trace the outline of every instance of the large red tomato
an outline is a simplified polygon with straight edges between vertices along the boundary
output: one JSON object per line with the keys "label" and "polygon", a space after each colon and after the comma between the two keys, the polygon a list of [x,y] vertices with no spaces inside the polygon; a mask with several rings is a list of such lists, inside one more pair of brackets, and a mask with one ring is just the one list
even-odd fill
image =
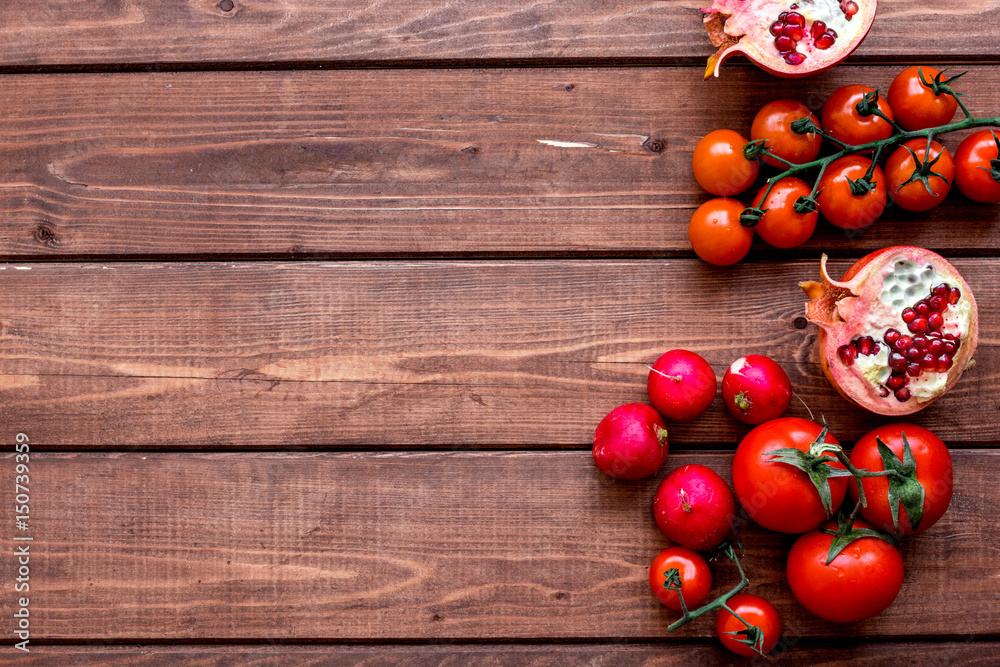
{"label": "large red tomato", "polygon": [[[951,458],[946,444],[928,429],[917,425],[894,423],[879,427],[865,435],[858,441],[851,453],[850,460],[857,468],[880,472],[885,469],[884,462],[877,445],[879,439],[885,444],[896,458],[895,467],[907,474],[907,481],[890,482],[889,477],[871,477],[861,480],[868,506],[861,510],[862,517],[879,529],[902,536],[922,532],[938,521],[948,508],[952,494],[953,471]],[[922,503],[916,503],[914,510],[920,517],[915,530],[912,526],[911,519],[900,496],[905,499],[913,495],[922,496]],[[889,499],[890,491],[896,499],[898,528],[894,525],[892,508]],[[913,459],[904,455],[904,433]],[[856,484],[849,487],[855,503],[858,498]],[[907,463],[913,463],[913,470],[907,470]]]}
{"label": "large red tomato", "polygon": [[[800,536],[790,551],[787,563],[787,578],[794,596],[808,611],[825,620],[844,623],[855,622],[877,615],[890,606],[900,591],[903,580],[903,561],[898,549],[878,537],[863,537],[850,543],[827,566],[826,562],[834,536],[818,529]],[[853,528],[871,528],[868,524],[859,520],[853,523]],[[828,522],[823,529],[834,530],[836,526],[834,522]]]}
{"label": "large red tomato", "polygon": [[[768,453],[778,449],[791,448],[806,452],[824,429],[820,424],[801,418],[786,417],[766,422],[755,428],[743,438],[734,456],[732,474],[733,485],[737,498],[750,517],[765,528],[783,533],[801,533],[817,527],[830,516],[813,481],[805,472],[787,463],[775,461]],[[830,477],[827,482],[830,492],[831,512],[841,504],[847,491],[848,477]],[[828,432],[823,442],[839,444]],[[838,462],[822,464],[843,470],[843,465]]]}

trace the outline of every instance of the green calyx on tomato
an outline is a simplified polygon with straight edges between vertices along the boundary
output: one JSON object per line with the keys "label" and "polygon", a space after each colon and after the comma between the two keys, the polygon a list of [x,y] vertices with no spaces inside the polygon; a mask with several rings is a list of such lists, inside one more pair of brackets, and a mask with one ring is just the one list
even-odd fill
{"label": "green calyx on tomato", "polygon": [[723,632],[724,634],[732,638],[734,642],[745,645],[755,652],[763,656],[764,633],[758,626],[750,625],[740,630]]}
{"label": "green calyx on tomato", "polygon": [[842,468],[836,468],[828,464],[837,462],[838,458],[828,455],[832,452],[839,452],[843,454],[841,446],[825,442],[829,428],[825,423],[818,437],[810,445],[808,451],[803,451],[793,447],[777,449],[768,452],[770,463],[781,463],[789,465],[801,470],[807,474],[815,487],[828,517],[832,516],[834,511],[831,491],[829,483],[830,478],[852,476],[851,472]]}
{"label": "green calyx on tomato", "polygon": [[800,196],[795,202],[793,206],[796,213],[804,214],[819,211],[819,205],[816,200],[816,199],[811,196]]}
{"label": "green calyx on tomato", "polygon": [[956,92],[950,84],[963,76],[969,72],[962,72],[952,77],[946,79],[942,79],[947,69],[938,71],[929,82],[925,77],[922,67],[918,67],[918,77],[921,83],[932,91],[935,96],[939,96],[943,94],[949,95],[957,99],[960,96],[964,96],[964,94]]}
{"label": "green calyx on tomato", "polygon": [[879,437],[875,440],[886,471],[893,470],[894,474],[888,475],[888,500],[894,528],[899,531],[898,510],[900,503],[909,518],[912,529],[916,530],[922,517],[925,494],[925,489],[916,476],[916,462],[905,434],[902,432],[903,448],[903,456],[901,461]]}
{"label": "green calyx on tomato", "polygon": [[865,92],[855,106],[858,115],[863,118],[875,115],[882,117],[892,123],[891,119],[886,117],[879,107],[878,102],[880,98],[878,89]]}
{"label": "green calyx on tomato", "polygon": [[897,190],[900,190],[911,183],[918,181],[922,183],[929,194],[935,197],[939,196],[934,190],[929,180],[932,175],[939,178],[947,184],[950,184],[949,178],[940,173],[935,172],[931,169],[941,158],[945,154],[944,151],[939,152],[932,159],[932,140],[928,135],[928,145],[922,162],[914,150],[908,145],[905,144],[901,147],[906,150],[913,159],[915,167],[909,179],[900,184]]}
{"label": "green calyx on tomato", "polygon": [[999,138],[994,130],[989,130],[996,144],[997,148],[998,156],[990,161],[990,169],[981,166],[977,168],[987,172],[994,181],[1000,183],[1000,136]]}
{"label": "green calyx on tomato", "polygon": [[[870,175],[866,175],[856,180],[848,178],[847,181],[852,195],[862,197],[868,194],[876,191],[876,183],[870,180],[871,176]],[[874,161],[871,166],[874,166]]]}
{"label": "green calyx on tomato", "polygon": [[843,550],[856,540],[868,537],[882,540],[895,547],[895,541],[888,535],[872,528],[860,527],[855,527],[855,514],[848,515],[841,513],[838,517],[838,530],[819,529],[824,533],[834,536],[825,562],[828,566]]}

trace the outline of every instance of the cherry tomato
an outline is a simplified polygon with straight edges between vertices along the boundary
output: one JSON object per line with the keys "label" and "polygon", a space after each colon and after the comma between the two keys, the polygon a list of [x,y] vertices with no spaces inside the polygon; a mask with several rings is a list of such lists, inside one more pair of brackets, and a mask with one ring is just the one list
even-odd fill
{"label": "cherry tomato", "polygon": [[939,72],[935,68],[913,66],[905,69],[892,81],[887,94],[888,102],[895,115],[894,120],[906,130],[913,131],[948,124],[954,116],[958,106],[954,97],[947,93],[935,94],[932,88],[925,85],[921,80],[920,75],[930,83]]}
{"label": "cherry tomato", "polygon": [[[727,600],[727,606],[749,623],[759,628],[764,636],[760,652],[766,655],[775,647],[781,635],[781,619],[776,609],[764,599],[752,594],[738,594]],[[727,610],[722,609],[717,617],[716,628],[717,635],[724,646],[732,652],[745,657],[753,657],[759,655],[751,647],[739,641],[742,637],[730,633],[740,632],[746,629],[746,625]]]}
{"label": "cherry tomato", "polygon": [[[810,444],[817,439],[823,427],[819,424],[802,418],[786,417],[766,422],[751,430],[740,443],[733,458],[732,477],[734,490],[739,501],[750,517],[765,528],[784,533],[800,533],[814,529],[828,517],[816,487],[805,472],[786,463],[774,462],[767,453],[776,449],[791,448],[808,451]],[[848,477],[828,478],[833,510],[841,504],[846,494],[848,483]],[[828,432],[824,442],[834,444],[840,443]],[[839,461],[826,464],[843,469]]]}
{"label": "cherry tomato", "polygon": [[[900,591],[903,580],[903,560],[898,550],[884,540],[873,537],[864,537],[850,543],[829,565],[825,564],[834,536],[818,530],[800,536],[790,550],[787,563],[787,579],[794,596],[808,611],[825,620],[843,623],[856,622],[879,614],[891,605]],[[871,528],[865,522],[858,520],[854,522],[854,528]],[[835,522],[828,522],[823,529],[835,530]]]}
{"label": "cherry tomato", "polygon": [[[885,119],[873,114],[864,118],[859,114],[856,107],[866,93],[871,93],[873,89],[859,85],[848,85],[837,90],[828,97],[821,112],[822,126],[826,132],[835,138],[847,144],[858,145],[889,137],[893,131],[892,126]],[[888,102],[880,96],[877,103],[879,110],[893,120],[893,112]]]}
{"label": "cherry tomato", "polygon": [[[765,139],[768,151],[792,163],[801,164],[814,160],[818,154],[822,143],[822,136],[816,133],[797,134],[790,129],[793,122],[802,118],[810,118],[816,126],[820,126],[819,119],[803,104],[795,100],[784,99],[771,102],[762,107],[753,120],[750,134],[751,140]],[[765,156],[763,161],[770,166],[783,167],[783,163]]]}
{"label": "cherry tomato", "polygon": [[740,216],[745,207],[738,200],[723,198],[715,198],[701,205],[692,216],[688,230],[690,242],[696,254],[706,262],[719,266],[727,266],[738,262],[744,258],[751,247],[754,233],[752,227],[745,227],[740,222]]}
{"label": "cherry tomato", "polygon": [[998,130],[982,130],[974,133],[962,141],[955,154],[955,182],[961,192],[970,199],[977,202],[994,204],[1000,202],[1000,184],[992,174],[994,170],[992,162],[998,159],[998,147],[997,138],[1000,134]]}
{"label": "cherry tomato", "polygon": [[[868,505],[860,511],[863,518],[879,529],[902,536],[922,532],[932,526],[943,516],[949,505],[953,486],[953,471],[951,458],[947,447],[943,441],[926,428],[911,424],[894,423],[882,426],[864,435],[856,444],[850,455],[850,460],[856,467],[872,471],[881,471],[886,468],[877,447],[877,439],[881,439],[901,462],[903,457],[903,433],[905,435],[916,465],[916,478],[924,490],[922,513],[917,529],[912,528],[910,518],[900,502],[897,509],[898,531],[894,528],[888,496],[890,485],[887,477],[863,478],[862,483]],[[852,484],[848,487],[856,503],[858,497],[856,485]]]}
{"label": "cherry tomato", "polygon": [[778,181],[771,190],[766,200],[761,202],[768,185],[763,186],[754,199],[753,206],[766,210],[755,228],[760,238],[770,245],[780,248],[791,248],[802,244],[812,236],[818,219],[818,212],[797,213],[794,208],[795,203],[801,196],[810,196],[812,188],[800,179],[793,177],[787,177]]}
{"label": "cherry tomato", "polygon": [[883,213],[887,200],[885,180],[882,170],[876,165],[871,180],[875,187],[872,191],[859,195],[853,195],[849,181],[858,181],[866,175],[872,163],[870,159],[857,155],[851,155],[839,159],[829,164],[820,181],[820,191],[816,198],[820,206],[820,211],[831,224],[843,229],[860,229],[871,225]]}
{"label": "cherry tomato", "polygon": [[[896,204],[907,211],[927,211],[942,203],[950,190],[955,168],[951,155],[946,148],[936,141],[931,142],[930,157],[926,155],[927,139],[919,138],[908,141],[894,151],[887,162],[885,170],[888,193]],[[931,189],[930,192],[920,179],[907,183],[917,167],[913,155],[922,163],[938,159],[930,169],[935,175],[930,175],[928,179]]]}
{"label": "cherry tomato", "polygon": [[677,569],[681,583],[681,592],[687,609],[692,610],[701,605],[712,588],[712,575],[706,561],[696,552],[684,547],[674,546],[664,550],[654,558],[649,571],[649,581],[652,592],[661,603],[671,609],[678,611],[682,610],[678,593],[665,587],[667,579],[666,574],[670,569]]}
{"label": "cherry tomato", "polygon": [[701,139],[695,149],[693,157],[693,169],[696,180],[702,188],[713,194],[721,196],[732,196],[743,192],[751,186],[758,176],[759,166],[756,161],[747,160],[743,154],[743,150],[748,141],[738,133],[732,130],[721,129],[711,132]]}

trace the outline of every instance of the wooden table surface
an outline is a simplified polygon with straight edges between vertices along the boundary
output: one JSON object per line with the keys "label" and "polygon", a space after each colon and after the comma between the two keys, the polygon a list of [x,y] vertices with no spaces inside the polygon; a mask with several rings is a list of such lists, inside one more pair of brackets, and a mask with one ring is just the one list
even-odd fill
{"label": "wooden table surface", "polygon": [[[685,232],[692,210],[706,199],[689,170],[693,145],[708,130],[725,126],[745,132],[762,101],[792,96],[817,109],[826,95],[847,82],[886,86],[904,63],[960,65],[975,113],[1000,114],[1000,1],[884,0],[870,37],[844,66],[804,81],[777,80],[744,63],[727,63],[720,80],[700,80],[709,45],[695,3],[672,0],[589,2],[293,0],[0,2],[0,440],[3,444],[2,661],[35,664],[712,665],[736,660],[717,645],[711,618],[666,633],[674,614],[659,606],[645,584],[648,563],[668,542],[655,527],[649,506],[659,478],[677,465],[701,461],[728,478],[732,451],[748,429],[725,414],[720,399],[694,423],[670,425],[670,457],[660,474],[640,482],[617,482],[596,471],[589,452],[593,428],[611,407],[645,399],[646,366],[667,349],[685,347],[703,354],[719,375],[742,353],[767,353],[787,369],[797,393],[848,444],[884,420],[850,407],[822,377],[797,281],[816,277],[822,250],[839,271],[870,250],[904,242],[929,247],[950,256],[977,292],[982,323],[977,364],[948,396],[913,419],[940,434],[953,449],[957,485],[949,512],[932,530],[902,545],[907,577],[896,603],[877,619],[837,626],[808,615],[789,594],[783,560],[793,539],[749,526],[742,532],[752,590],[773,601],[785,621],[782,663],[995,663],[1000,646],[1000,538],[995,530],[1000,468],[1000,208],[973,204],[958,194],[924,216],[892,209],[869,231],[849,235],[826,224],[801,248],[776,252],[757,241],[747,261],[728,269],[711,268],[692,255]],[[14,443],[22,431],[31,444],[30,655],[15,650]],[[717,592],[730,587],[736,573],[716,568]]]}

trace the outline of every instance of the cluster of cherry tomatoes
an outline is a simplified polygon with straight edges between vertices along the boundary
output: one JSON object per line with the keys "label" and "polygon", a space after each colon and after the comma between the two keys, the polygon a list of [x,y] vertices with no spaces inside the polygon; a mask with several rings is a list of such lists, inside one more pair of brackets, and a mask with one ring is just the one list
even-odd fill
{"label": "cluster of cherry tomatoes", "polygon": [[[946,512],[952,493],[952,462],[946,445],[928,429],[910,424],[888,424],[861,437],[848,458],[825,426],[803,418],[783,417],[792,396],[787,374],[774,361],[760,355],[746,355],[728,367],[722,383],[723,400],[733,417],[755,426],[741,441],[732,460],[732,488],[712,469],[695,463],[672,470],[657,487],[652,504],[657,527],[674,543],[654,558],[649,570],[649,584],[655,597],[668,608],[685,613],[677,625],[699,615],[687,613],[705,602],[712,588],[712,571],[702,553],[724,548],[740,523],[748,519],[771,531],[800,535],[789,552],[786,568],[788,584],[795,598],[811,613],[830,622],[853,623],[879,614],[894,602],[903,584],[903,561],[894,539],[927,530]],[[673,350],[661,356],[650,370],[646,386],[651,405],[634,403],[614,408],[595,430],[593,456],[599,470],[619,479],[637,479],[654,474],[668,457],[665,418],[682,422],[700,417],[714,400],[719,383],[705,359],[690,351]],[[761,597],[741,592],[741,585],[708,604],[720,609],[716,622],[717,637],[731,651],[748,657],[773,650],[781,635],[781,620],[775,607]],[[855,510],[835,521],[830,518],[850,495]],[[859,482],[868,504],[859,505]],[[821,457],[836,449],[840,456]]]}
{"label": "cluster of cherry tomatoes", "polygon": [[[784,99],[766,104],[752,121],[749,143],[739,132],[725,129],[711,132],[700,140],[693,154],[694,176],[703,189],[720,197],[704,203],[695,212],[689,224],[689,238],[695,253],[709,263],[722,266],[739,262],[750,249],[755,231],[765,243],[778,248],[793,248],[812,237],[820,212],[835,227],[857,230],[871,225],[881,216],[889,199],[907,211],[926,211],[942,203],[954,183],[967,198],[984,203],[1000,203],[1000,132],[988,129],[975,132],[962,141],[953,158],[947,147],[927,135],[903,141],[902,133],[940,128],[951,122],[960,106],[947,81],[937,69],[913,66],[898,74],[885,97],[862,85],[848,85],[837,90],[826,99],[819,118],[799,101]],[[742,215],[749,209],[733,197],[747,191],[757,180],[762,163],[783,173],[811,171],[817,175],[813,187],[792,174],[764,183],[752,200],[751,208],[763,213],[754,219]],[[825,138],[839,158],[818,158]],[[882,169],[878,163],[883,145],[893,149]],[[745,149],[749,144],[767,152],[748,158]]]}

